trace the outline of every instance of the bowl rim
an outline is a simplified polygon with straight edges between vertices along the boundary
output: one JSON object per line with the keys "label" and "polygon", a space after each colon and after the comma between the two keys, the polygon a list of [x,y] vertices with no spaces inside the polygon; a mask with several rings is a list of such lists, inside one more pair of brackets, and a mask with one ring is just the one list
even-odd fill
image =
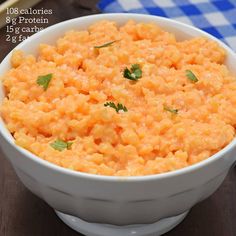
{"label": "bowl rim", "polygon": [[[0,122],[0,135],[10,144],[12,148],[17,150],[21,154],[25,156],[34,162],[44,167],[51,169],[56,172],[76,177],[99,181],[115,182],[119,181],[138,182],[148,181],[171,178],[181,175],[187,174],[198,170],[209,165],[225,155],[233,149],[236,145],[236,137],[227,145],[222,149],[208,158],[204,160],[189,166],[179,169],[167,172],[149,175],[137,176],[111,176],[92,174],[84,172],[77,171],[63,167],[57,165],[45,160],[25,149],[15,144],[14,139],[6,127],[4,122],[1,117]],[[106,15],[111,21],[113,16],[121,17],[125,15],[127,18],[127,15],[130,19],[135,18],[139,18],[148,19],[157,23],[160,21],[168,22],[173,25],[177,25],[192,30],[209,39],[215,41],[229,53],[236,58],[236,53],[230,48],[225,44],[218,39],[208,33],[201,30],[195,27],[169,18],[152,15],[139,14],[135,13],[105,13],[101,14],[97,14],[79,17],[60,22],[52,25],[39,32],[36,33],[25,40],[19,44],[14,48],[5,56],[0,65],[0,68],[6,64],[9,64],[9,60],[14,49],[19,49],[26,44],[30,42],[41,35],[42,33],[46,33],[53,30],[53,29],[70,23],[76,21],[82,21],[90,18],[94,18],[94,20],[103,20]]]}

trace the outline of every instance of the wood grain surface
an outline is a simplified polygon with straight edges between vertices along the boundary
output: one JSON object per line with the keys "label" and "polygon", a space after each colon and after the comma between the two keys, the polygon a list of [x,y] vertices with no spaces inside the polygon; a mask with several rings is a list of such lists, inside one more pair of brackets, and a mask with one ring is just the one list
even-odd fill
{"label": "wood grain surface", "polygon": [[[0,150],[0,236],[76,236],[80,235],[62,223],[51,208],[42,200],[35,196],[24,187],[16,176],[12,167]],[[191,211],[185,220],[180,225],[170,232],[165,235],[168,236],[236,236],[236,171],[234,168],[225,180],[219,190],[206,200],[196,205]],[[44,0],[34,7],[37,9],[46,8],[53,9],[53,15],[49,17],[49,25],[75,17],[97,13],[98,11],[95,7],[96,0]],[[2,60],[9,51],[17,45],[5,41],[6,28],[0,29],[0,60]]]}

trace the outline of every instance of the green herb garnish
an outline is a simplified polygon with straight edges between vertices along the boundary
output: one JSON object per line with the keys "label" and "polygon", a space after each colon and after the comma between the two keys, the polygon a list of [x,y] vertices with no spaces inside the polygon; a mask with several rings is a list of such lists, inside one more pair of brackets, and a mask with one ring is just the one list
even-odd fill
{"label": "green herb garnish", "polygon": [[186,75],[189,80],[195,83],[199,81],[198,80],[194,73],[190,70],[186,70]]}
{"label": "green herb garnish", "polygon": [[62,140],[58,139],[57,140],[50,144],[50,146],[54,148],[55,150],[62,151],[65,149],[70,149],[72,144],[74,143],[70,142],[66,142]]}
{"label": "green herb garnish", "polygon": [[37,80],[37,84],[43,87],[44,90],[47,90],[49,84],[51,80],[53,75],[51,74],[48,74],[44,75],[38,76]]}
{"label": "green herb garnish", "polygon": [[130,70],[127,68],[126,67],[124,71],[123,72],[123,76],[128,79],[131,80],[136,81],[140,78],[142,77],[142,71],[139,64],[133,64],[130,69]]}
{"label": "green herb garnish", "polygon": [[164,110],[167,111],[171,112],[173,114],[178,114],[178,109],[173,109],[166,106],[164,106]]}
{"label": "green herb garnish", "polygon": [[114,41],[109,42],[102,45],[96,46],[94,46],[94,48],[98,48],[97,49],[110,46],[118,40],[114,40]]}
{"label": "green herb garnish", "polygon": [[128,111],[126,107],[127,106],[125,106],[120,103],[119,102],[116,106],[114,102],[107,102],[103,105],[106,107],[109,106],[116,110],[116,111],[118,114],[120,110],[124,110],[122,111],[127,112]]}

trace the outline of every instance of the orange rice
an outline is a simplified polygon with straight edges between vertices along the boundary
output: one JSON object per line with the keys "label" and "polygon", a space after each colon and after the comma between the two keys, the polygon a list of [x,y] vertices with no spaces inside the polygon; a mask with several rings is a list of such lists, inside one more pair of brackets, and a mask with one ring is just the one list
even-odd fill
{"label": "orange rice", "polygon": [[[217,43],[200,37],[180,42],[176,40],[174,35],[165,31],[156,25],[131,21],[120,27],[111,21],[100,21],[90,26],[87,31],[69,31],[53,45],[43,44],[39,46],[38,56],[26,55],[21,51],[15,51],[12,56],[11,61],[13,68],[2,77],[3,84],[6,92],[6,96],[1,106],[1,114],[9,130],[13,135],[18,145],[28,150],[43,159],[60,166],[78,171],[101,175],[132,176],[148,175],[171,171],[185,167],[206,159],[223,148],[234,139],[236,123],[236,81],[223,63],[225,58],[225,52]],[[139,64],[142,71],[142,78],[135,82],[124,78],[123,71],[126,67],[130,68],[132,64]],[[36,83],[38,76],[50,73],[54,74],[46,91]],[[72,142],[71,148],[61,151],[55,150],[50,144],[58,139]],[[103,105],[109,101],[125,105],[129,111],[117,113],[113,108]],[[186,70],[191,70],[199,80],[195,84],[186,77]],[[118,40],[106,48],[95,49],[94,46]],[[177,114],[164,110],[165,106],[179,110]]]}

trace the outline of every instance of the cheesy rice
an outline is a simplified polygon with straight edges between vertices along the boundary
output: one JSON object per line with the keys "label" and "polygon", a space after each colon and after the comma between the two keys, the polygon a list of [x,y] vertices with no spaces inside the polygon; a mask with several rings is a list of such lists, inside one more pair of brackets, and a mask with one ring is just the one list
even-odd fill
{"label": "cheesy rice", "polygon": [[234,139],[236,123],[236,80],[224,65],[225,51],[215,42],[201,37],[183,41],[177,41],[174,35],[151,23],[137,23],[131,20],[119,28],[113,21],[100,21],[90,26],[87,31],[69,31],[53,45],[41,44],[37,56],[26,55],[21,51],[14,51],[11,59],[12,69],[2,76],[6,96],[1,105],[0,111],[8,129],[14,137],[16,144],[28,150],[43,159],[63,167],[87,173],[114,176],[136,176],[156,174],[176,170],[204,160],[223,148]]}

